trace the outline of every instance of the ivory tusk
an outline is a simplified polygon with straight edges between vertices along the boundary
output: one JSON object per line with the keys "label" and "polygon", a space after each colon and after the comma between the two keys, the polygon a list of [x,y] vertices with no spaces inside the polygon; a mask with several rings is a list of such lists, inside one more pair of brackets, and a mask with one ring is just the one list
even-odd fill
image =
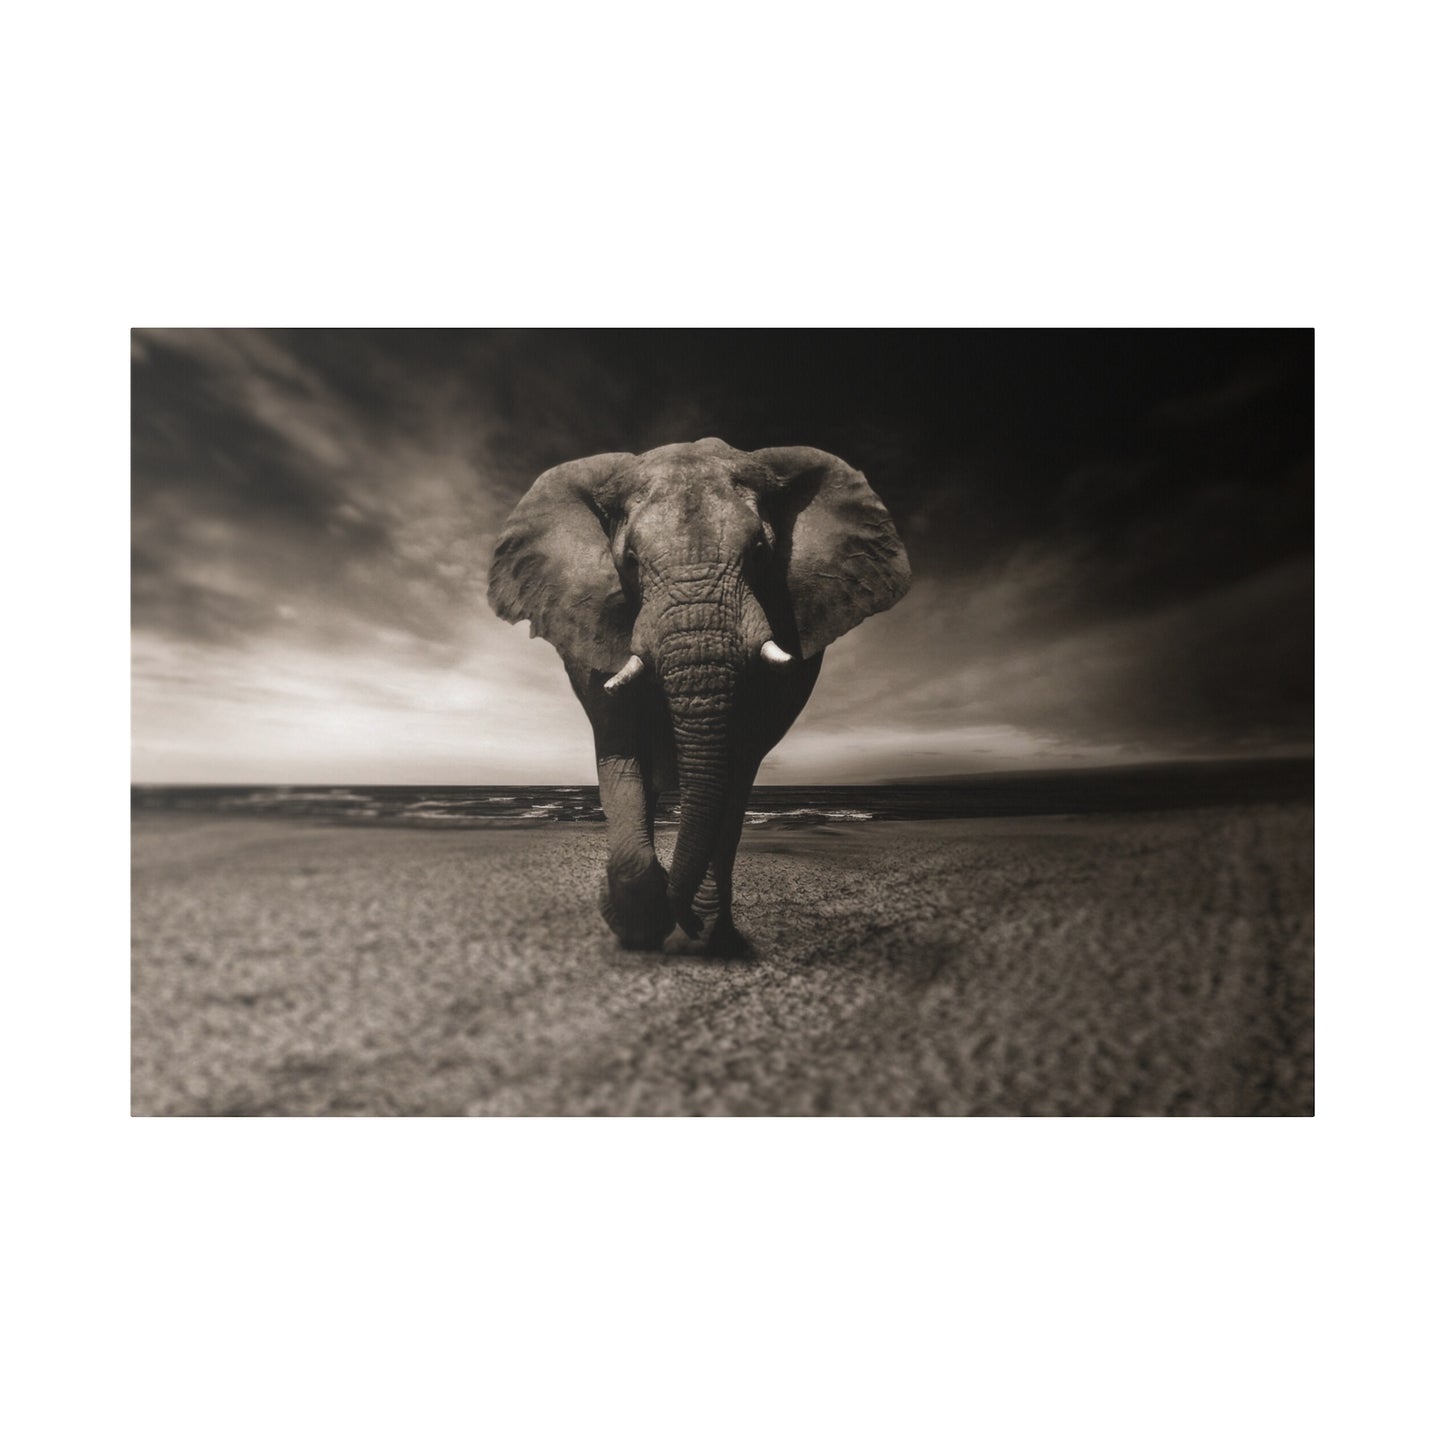
{"label": "ivory tusk", "polygon": [[618,672],[604,684],[604,690],[610,693],[617,691],[637,677],[644,669],[644,663],[639,656],[633,654]]}
{"label": "ivory tusk", "polygon": [[761,655],[767,662],[779,666],[787,664],[793,661],[791,655],[777,645],[771,638],[762,644]]}

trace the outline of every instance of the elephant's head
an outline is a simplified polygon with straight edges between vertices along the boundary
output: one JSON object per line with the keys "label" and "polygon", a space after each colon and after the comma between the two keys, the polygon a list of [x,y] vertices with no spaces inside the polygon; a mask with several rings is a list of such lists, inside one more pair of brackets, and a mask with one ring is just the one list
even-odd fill
{"label": "elephant's head", "polygon": [[569,661],[612,676],[607,688],[633,687],[644,673],[654,674],[667,699],[676,739],[680,791],[680,829],[671,869],[670,898],[685,928],[717,835],[731,773],[738,707],[759,671],[812,657],[863,619],[898,602],[911,580],[906,554],[888,513],[861,473],[826,452],[798,446],[741,453],[715,438],[640,454],[612,453],[557,466],[540,477],[517,506],[495,546],[488,597],[499,616],[510,622],[525,619]]}

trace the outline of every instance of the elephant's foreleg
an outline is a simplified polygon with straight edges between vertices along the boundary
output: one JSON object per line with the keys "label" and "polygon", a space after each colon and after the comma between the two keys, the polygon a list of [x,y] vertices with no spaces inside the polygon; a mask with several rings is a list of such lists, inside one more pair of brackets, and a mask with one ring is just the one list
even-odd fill
{"label": "elephant's foreleg", "polygon": [[673,927],[674,919],[667,898],[667,876],[657,858],[652,837],[656,798],[647,764],[656,747],[654,708],[638,683],[618,697],[608,696],[604,686],[609,674],[569,662],[568,677],[592,724],[601,803],[607,822],[608,859],[598,901],[605,921],[625,947],[658,947]]}
{"label": "elephant's foreleg", "polygon": [[674,918],[667,897],[667,876],[656,856],[653,840],[653,819],[656,799],[638,759],[632,756],[602,755],[598,757],[599,790],[608,830],[608,862],[600,898],[601,912],[609,926],[626,948],[658,947],[673,927]]}
{"label": "elephant's foreleg", "polygon": [[694,903],[694,910],[703,922],[702,938],[708,952],[725,956],[743,955],[751,951],[751,945],[737,929],[733,919],[733,869],[745,818],[747,803],[757,768],[755,763],[738,781],[723,818],[711,861]]}

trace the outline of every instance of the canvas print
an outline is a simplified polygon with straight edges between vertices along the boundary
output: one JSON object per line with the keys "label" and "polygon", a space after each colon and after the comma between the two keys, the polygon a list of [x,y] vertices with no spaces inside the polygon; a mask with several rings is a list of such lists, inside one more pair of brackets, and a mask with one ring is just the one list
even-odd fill
{"label": "canvas print", "polygon": [[139,330],[132,333],[132,1112],[138,1115],[624,1116],[1307,1115],[1313,1114],[1313,348],[1312,331],[636,330]]}

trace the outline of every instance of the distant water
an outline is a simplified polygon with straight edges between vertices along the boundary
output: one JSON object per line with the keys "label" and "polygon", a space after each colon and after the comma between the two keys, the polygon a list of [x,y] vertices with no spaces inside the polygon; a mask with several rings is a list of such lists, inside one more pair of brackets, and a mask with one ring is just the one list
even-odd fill
{"label": "distant water", "polygon": [[[749,798],[748,826],[773,828],[893,820],[1125,812],[1250,803],[1308,801],[1313,799],[1313,759],[1285,759],[986,774],[934,781],[881,785],[794,788],[756,787]],[[352,787],[133,786],[132,810],[310,818],[365,824],[429,827],[539,826],[556,823],[597,822],[603,819],[596,786]],[[663,795],[658,821],[676,822],[676,795]]]}

